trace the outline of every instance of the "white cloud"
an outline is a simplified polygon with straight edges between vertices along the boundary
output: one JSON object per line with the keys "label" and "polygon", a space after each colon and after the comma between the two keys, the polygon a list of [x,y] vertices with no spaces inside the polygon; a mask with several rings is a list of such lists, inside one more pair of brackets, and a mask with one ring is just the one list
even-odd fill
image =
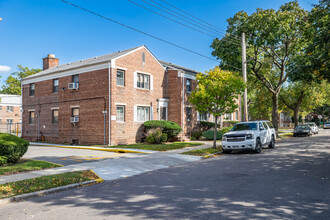
{"label": "white cloud", "polygon": [[0,66],[0,72],[6,72],[10,71],[11,68],[9,66],[1,65]]}

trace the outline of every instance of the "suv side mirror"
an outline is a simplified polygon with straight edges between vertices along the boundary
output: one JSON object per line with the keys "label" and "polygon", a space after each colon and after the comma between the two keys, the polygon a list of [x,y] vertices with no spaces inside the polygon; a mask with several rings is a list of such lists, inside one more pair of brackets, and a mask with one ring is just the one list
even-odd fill
{"label": "suv side mirror", "polygon": [[264,127],[260,127],[260,131],[265,130]]}

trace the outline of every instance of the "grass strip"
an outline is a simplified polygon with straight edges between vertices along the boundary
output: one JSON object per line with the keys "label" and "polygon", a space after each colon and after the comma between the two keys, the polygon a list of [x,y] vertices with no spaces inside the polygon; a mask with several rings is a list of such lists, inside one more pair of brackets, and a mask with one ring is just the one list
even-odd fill
{"label": "grass strip", "polygon": [[37,160],[25,159],[21,159],[16,163],[12,164],[8,164],[1,166],[0,167],[0,176],[3,175],[7,175],[30,171],[46,169],[51,168],[61,167],[63,165],[56,164],[49,162]]}
{"label": "grass strip", "polygon": [[156,144],[148,144],[142,143],[126,145],[114,146],[109,146],[109,148],[122,148],[141,149],[146,150],[161,151],[165,151],[178,149],[195,146],[204,145],[201,143],[183,142],[172,142],[174,143]]}
{"label": "grass strip", "polygon": [[201,156],[205,156],[211,154],[218,153],[222,152],[222,147],[220,146],[219,145],[216,149],[212,148],[200,149],[189,151],[183,153],[181,153],[186,155]]}
{"label": "grass strip", "polygon": [[96,180],[100,178],[93,172],[89,170],[84,171],[79,171],[67,173],[46,176],[30,179],[14,182],[3,184],[0,185],[0,199],[14,196],[29,193],[43,190],[63,186],[71,184],[83,182],[91,180]]}
{"label": "grass strip", "polygon": [[282,138],[293,137],[293,133],[291,132],[289,133],[279,134],[280,138]]}

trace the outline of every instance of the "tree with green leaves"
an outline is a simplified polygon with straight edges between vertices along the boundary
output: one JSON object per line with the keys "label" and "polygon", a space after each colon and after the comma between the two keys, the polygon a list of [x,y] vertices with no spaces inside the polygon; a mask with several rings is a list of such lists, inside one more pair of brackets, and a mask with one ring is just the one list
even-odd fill
{"label": "tree with green leaves", "polygon": [[218,66],[214,69],[210,70],[205,74],[199,73],[196,77],[197,83],[197,87],[191,94],[189,98],[189,102],[193,105],[196,110],[200,112],[204,112],[212,114],[215,118],[214,135],[214,140],[213,147],[216,148],[216,142],[217,124],[219,116],[221,116],[227,113],[233,113],[238,107],[237,100],[239,95],[244,91],[245,85],[242,78],[238,74],[227,71],[221,70]]}
{"label": "tree with green leaves", "polygon": [[21,80],[26,77],[32,75],[41,71],[41,69],[36,69],[34,68],[30,69],[27,67],[23,67],[22,65],[18,65],[18,71],[11,73],[10,75],[5,82],[6,83],[2,86],[1,91],[2,94],[6,94],[21,95]]}
{"label": "tree with green leaves", "polygon": [[265,86],[272,95],[272,119],[276,132],[278,132],[279,95],[283,84],[287,81],[288,77],[286,70],[291,63],[293,58],[299,53],[306,43],[303,34],[305,30],[305,19],[307,12],[300,7],[297,1],[293,1],[282,5],[277,11],[273,9],[262,9],[258,8],[253,14],[249,15],[243,11],[238,12],[231,18],[227,20],[228,24],[227,33],[232,34],[220,39],[215,39],[211,46],[214,50],[212,54],[220,59],[220,67],[229,70],[233,70],[233,66],[239,67],[242,66],[241,60],[241,48],[233,44],[230,39],[233,35],[240,36],[243,32],[246,34],[247,48],[247,73],[251,75]]}
{"label": "tree with green leaves", "polygon": [[328,84],[324,81],[322,84],[312,83],[306,83],[302,81],[296,81],[298,82],[291,83],[285,86],[283,86],[283,90],[280,96],[280,100],[289,110],[293,112],[294,118],[294,122],[295,128],[298,124],[299,120],[299,112],[304,112],[309,113],[314,109],[323,105],[326,101],[326,90],[330,89]]}
{"label": "tree with green leaves", "polygon": [[305,24],[306,26],[304,36],[306,39],[306,44],[304,48],[299,55],[300,56],[295,57],[294,62],[289,66],[289,70],[290,78],[296,81],[299,80],[312,81],[320,83],[324,80],[330,81],[330,58],[329,54],[330,48],[330,10],[329,6],[330,2],[329,0],[319,0],[319,4],[313,6],[314,7],[305,19],[306,20]]}

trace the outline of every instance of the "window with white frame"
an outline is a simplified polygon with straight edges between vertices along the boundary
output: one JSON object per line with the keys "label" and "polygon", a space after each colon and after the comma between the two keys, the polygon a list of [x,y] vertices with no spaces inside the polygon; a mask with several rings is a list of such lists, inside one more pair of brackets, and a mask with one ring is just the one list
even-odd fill
{"label": "window with white frame", "polygon": [[191,79],[186,79],[186,90],[187,92],[191,92],[192,89],[191,84]]}
{"label": "window with white frame", "polygon": [[150,89],[150,76],[145,74],[139,73],[137,73],[137,88]]}
{"label": "window with white frame", "polygon": [[202,121],[208,121],[208,115],[209,114],[205,113],[201,112],[203,113],[199,113],[199,120]]}
{"label": "window with white frame", "polygon": [[33,111],[29,111],[29,124],[34,124],[35,118],[35,112]]}
{"label": "window with white frame", "polygon": [[187,121],[191,121],[192,119],[192,108],[190,107],[186,107],[186,119]]}
{"label": "window with white frame", "polygon": [[148,107],[138,106],[137,109],[137,121],[141,121],[142,122],[150,120],[150,107]]}
{"label": "window with white frame", "polygon": [[117,113],[116,118],[117,122],[125,122],[125,106],[118,105],[117,108]]}
{"label": "window with white frame", "polygon": [[13,124],[13,119],[7,119],[7,124]]}
{"label": "window with white frame", "polygon": [[125,86],[125,71],[121,70],[117,70],[117,85],[120,86]]}
{"label": "window with white frame", "polygon": [[7,106],[7,112],[13,112],[13,106]]}

